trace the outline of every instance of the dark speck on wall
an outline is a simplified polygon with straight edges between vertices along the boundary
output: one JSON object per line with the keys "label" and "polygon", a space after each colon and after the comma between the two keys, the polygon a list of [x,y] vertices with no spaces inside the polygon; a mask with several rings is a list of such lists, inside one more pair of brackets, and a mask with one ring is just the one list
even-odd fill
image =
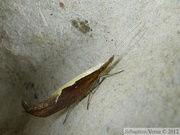
{"label": "dark speck on wall", "polygon": [[64,6],[65,6],[63,2],[59,2],[59,6],[62,8],[64,8]]}
{"label": "dark speck on wall", "polygon": [[34,94],[34,98],[37,99],[38,99],[38,96],[35,92]]}
{"label": "dark speck on wall", "polygon": [[81,32],[85,34],[90,31],[92,31],[92,30],[89,25],[87,20],[82,21],[82,20],[77,19],[75,20],[71,20],[71,22],[72,26],[73,26]]}

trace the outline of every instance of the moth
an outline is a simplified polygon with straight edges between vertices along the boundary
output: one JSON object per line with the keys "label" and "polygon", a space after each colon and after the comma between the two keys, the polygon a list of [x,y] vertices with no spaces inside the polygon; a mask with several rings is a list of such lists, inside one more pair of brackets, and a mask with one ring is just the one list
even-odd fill
{"label": "moth", "polygon": [[51,115],[61,110],[66,111],[68,108],[68,112],[65,118],[64,122],[64,124],[66,120],[72,109],[76,104],[88,95],[87,110],[89,107],[90,101],[92,97],[99,85],[103,82],[105,78],[112,76],[119,73],[123,72],[123,70],[112,74],[108,74],[115,66],[119,61],[118,59],[116,62],[112,63],[114,59],[114,55],[108,59],[105,63],[99,64],[92,68],[91,68],[73,79],[60,88],[54,93],[43,101],[34,105],[29,105],[24,101],[22,101],[22,105],[25,111],[26,112],[32,115],[39,117],[46,117]]}

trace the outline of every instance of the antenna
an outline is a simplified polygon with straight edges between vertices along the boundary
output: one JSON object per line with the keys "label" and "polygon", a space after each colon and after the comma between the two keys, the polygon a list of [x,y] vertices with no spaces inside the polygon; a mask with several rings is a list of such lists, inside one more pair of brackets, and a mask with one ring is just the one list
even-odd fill
{"label": "antenna", "polygon": [[[123,45],[123,49],[125,51],[121,51],[123,52],[119,55],[118,55],[120,58],[121,60],[123,55],[123,57],[128,54],[129,50],[133,47],[130,45],[132,42],[133,40],[134,42],[134,40],[138,35],[142,33],[144,35],[144,34],[147,30],[146,26],[144,29],[145,23],[140,22],[140,23],[137,24],[124,38],[120,43],[120,44],[124,43],[124,42],[130,34],[142,24],[143,24],[139,29],[139,31],[132,37],[130,41],[128,41]],[[108,57],[112,56],[115,51],[115,49],[116,51],[118,47],[122,46],[122,45],[117,45],[110,54],[111,55]],[[136,41],[139,41],[143,36],[142,36]],[[127,47],[126,45],[129,43],[129,45]]]}

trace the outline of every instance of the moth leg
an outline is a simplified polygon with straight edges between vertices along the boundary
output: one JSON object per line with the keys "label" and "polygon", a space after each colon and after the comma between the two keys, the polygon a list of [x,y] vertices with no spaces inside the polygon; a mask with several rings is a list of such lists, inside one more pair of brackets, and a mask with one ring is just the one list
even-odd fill
{"label": "moth leg", "polygon": [[125,70],[121,70],[121,71],[114,73],[103,75],[100,77],[102,80],[108,77],[110,77],[118,74],[123,72]]}
{"label": "moth leg", "polygon": [[89,93],[88,97],[87,106],[87,111],[89,108],[90,102],[92,98],[99,86],[105,78],[113,76],[120,73],[124,71],[125,70],[121,70],[121,71],[115,73],[103,75],[99,77],[99,81],[95,84],[93,88],[94,90],[93,91]]}
{"label": "moth leg", "polygon": [[88,97],[87,106],[87,111],[89,109],[90,103],[92,98],[99,86],[99,84],[102,82],[99,82],[95,84],[94,89],[93,91],[89,93]]}
{"label": "moth leg", "polygon": [[87,105],[87,109],[88,111],[89,107],[91,100],[93,96],[96,91],[95,89],[94,91],[89,93],[88,98]]}
{"label": "moth leg", "polygon": [[74,108],[78,103],[79,102],[75,103],[67,108],[65,111],[67,110],[67,113],[63,122],[64,125],[67,120],[70,114]]}

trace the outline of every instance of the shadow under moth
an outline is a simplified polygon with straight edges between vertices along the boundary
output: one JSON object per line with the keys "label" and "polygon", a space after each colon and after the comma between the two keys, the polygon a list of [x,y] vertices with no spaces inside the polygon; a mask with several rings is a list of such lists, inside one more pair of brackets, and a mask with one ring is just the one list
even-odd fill
{"label": "shadow under moth", "polygon": [[108,59],[105,63],[99,64],[92,68],[79,75],[67,83],[50,96],[41,102],[31,106],[24,101],[22,101],[22,105],[25,111],[26,112],[32,115],[39,117],[46,117],[51,115],[59,111],[64,110],[62,111],[68,110],[64,122],[64,124],[66,120],[72,109],[76,104],[88,95],[87,110],[89,107],[90,101],[93,95],[98,87],[104,80],[106,78],[122,72],[123,72],[123,70],[115,73],[109,74],[109,73],[117,64],[120,60],[118,60],[113,63],[114,58],[114,54],[112,57]]}

